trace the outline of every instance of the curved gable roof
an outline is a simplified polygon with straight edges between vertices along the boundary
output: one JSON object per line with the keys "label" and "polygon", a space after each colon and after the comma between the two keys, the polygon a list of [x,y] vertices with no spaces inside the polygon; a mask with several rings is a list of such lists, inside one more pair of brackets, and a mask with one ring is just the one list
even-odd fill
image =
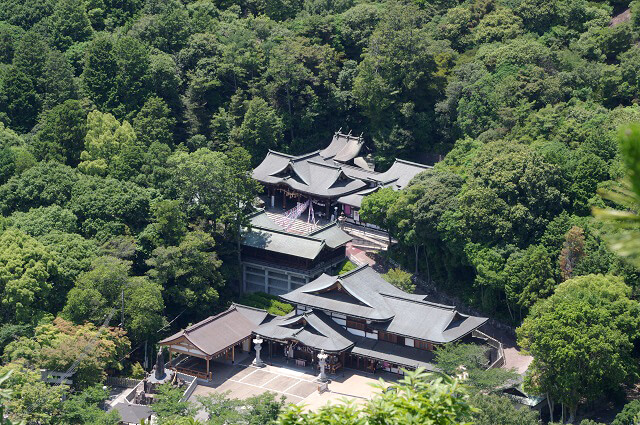
{"label": "curved gable roof", "polygon": [[214,355],[250,336],[253,330],[264,321],[268,314],[264,310],[232,303],[230,308],[223,312],[205,319],[171,336],[160,341],[160,345],[171,345],[184,339],[208,356]]}

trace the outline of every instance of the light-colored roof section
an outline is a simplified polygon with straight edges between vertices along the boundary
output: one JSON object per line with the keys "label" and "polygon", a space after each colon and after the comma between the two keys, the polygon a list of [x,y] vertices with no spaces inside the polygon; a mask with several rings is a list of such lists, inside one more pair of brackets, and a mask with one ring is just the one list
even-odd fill
{"label": "light-colored roof section", "polygon": [[116,410],[118,413],[122,422],[128,424],[139,424],[143,420],[147,420],[153,413],[152,409],[148,406],[142,405],[132,404],[120,402],[114,405],[110,410]]}
{"label": "light-colored roof section", "polygon": [[382,294],[386,302],[395,313],[394,317],[389,323],[379,326],[379,328],[396,334],[414,337],[423,340],[439,343],[453,342],[484,324],[488,319],[464,315],[458,312],[451,306],[444,306],[425,301],[414,300]]}
{"label": "light-colored roof section", "polygon": [[250,336],[252,332],[267,316],[267,311],[237,304],[233,304],[230,308],[223,312],[217,315],[209,317],[159,342],[162,345],[170,345],[183,339],[189,342],[207,355],[214,355]]}
{"label": "light-colored roof section", "polygon": [[298,157],[294,157],[270,151],[260,165],[253,170],[253,178],[264,183],[285,185],[301,193],[328,198],[336,198],[342,195],[355,192],[367,186],[366,182],[352,176],[337,163],[331,160],[325,160],[316,152]]}
{"label": "light-colored roof section", "polygon": [[365,190],[338,198],[338,202],[355,207],[361,208],[363,197],[376,191],[381,187],[375,187],[373,188],[365,189]]}
{"label": "light-colored roof section", "polygon": [[[253,171],[253,178],[265,184],[280,185],[287,186],[300,193],[308,195],[335,199],[368,190],[373,186],[390,186],[396,189],[404,188],[417,173],[433,167],[404,160],[396,160],[389,170],[383,173],[376,172],[368,167],[362,158],[352,164],[348,162],[357,157],[363,145],[363,140],[361,136],[344,135],[338,132],[334,136],[330,145],[323,150],[297,156],[271,151]],[[348,205],[359,206],[354,204]]]}
{"label": "light-colored roof section", "polygon": [[326,245],[333,249],[334,249],[346,244],[352,240],[352,237],[341,229],[338,225],[337,222],[333,222],[310,233],[308,235],[325,241]]}
{"label": "light-colored roof section", "polygon": [[362,136],[354,136],[350,134],[344,134],[336,131],[329,146],[321,151],[320,154],[323,158],[330,158],[340,162],[347,162],[357,157],[364,143]]}
{"label": "light-colored roof section", "polygon": [[348,333],[328,316],[324,313],[320,311],[312,311],[296,316],[294,311],[286,316],[276,317],[264,323],[255,330],[256,334],[272,339],[297,341],[304,345],[320,350],[323,349],[329,352],[340,352],[352,347],[354,343],[351,340]]}
{"label": "light-colored roof section", "polygon": [[331,249],[335,249],[351,241],[352,237],[342,230],[335,221],[305,235],[287,232],[268,217],[264,210],[259,210],[250,217],[251,229],[245,229],[242,241],[242,245],[313,260],[317,257],[325,246]]}
{"label": "light-colored roof section", "polygon": [[264,229],[256,227],[244,233],[242,243],[243,245],[261,249],[272,252],[280,253],[312,260],[315,259],[325,246],[324,241],[314,238],[276,230]]}
{"label": "light-colored roof section", "polygon": [[434,167],[431,166],[397,159],[390,168],[380,176],[382,181],[391,180],[395,180],[395,184],[396,188],[401,189],[407,186],[411,179],[421,172]]}
{"label": "light-colored roof section", "polygon": [[251,215],[249,218],[251,223],[251,226],[254,227],[266,229],[285,230],[276,223],[268,216],[264,210],[259,210]]}
{"label": "light-colored roof section", "polygon": [[[420,295],[407,294],[389,283],[371,268],[365,266],[339,276],[331,276],[324,274],[313,281],[291,292],[280,296],[284,299],[295,304],[303,304],[323,310],[328,310],[374,320],[388,320],[394,317],[394,313],[384,301],[380,293],[385,293],[419,299],[425,298]],[[325,290],[332,287],[337,281],[346,290],[342,291],[332,290]]]}

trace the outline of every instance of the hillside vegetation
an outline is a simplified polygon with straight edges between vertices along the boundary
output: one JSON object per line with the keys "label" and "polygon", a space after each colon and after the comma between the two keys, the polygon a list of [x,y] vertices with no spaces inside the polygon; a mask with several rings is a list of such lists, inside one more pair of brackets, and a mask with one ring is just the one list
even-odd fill
{"label": "hillside vegetation", "polygon": [[[238,294],[238,232],[260,187],[248,176],[270,148],[296,155],[325,147],[337,129],[362,134],[379,171],[399,158],[437,164],[401,191],[381,190],[365,199],[361,217],[388,228],[399,242],[391,254],[405,266],[495,318],[519,326],[521,342],[536,355],[535,371],[558,371],[555,376],[530,375],[527,386],[567,405],[573,417],[579,404],[620,392],[621,384],[637,381],[637,302],[640,284],[639,270],[616,255],[604,241],[605,226],[591,217],[591,208],[609,206],[596,191],[618,187],[626,172],[618,147],[618,128],[640,120],[640,2],[567,0],[0,0],[0,349],[5,371],[15,371],[3,385],[18,394],[7,407],[10,417],[33,423],[108,423],[96,405],[103,397],[99,383],[107,371],[126,373],[143,352],[169,332],[222,310]],[[63,370],[80,363],[79,393],[64,405],[32,372],[43,366]],[[586,338],[610,338],[556,351],[539,344],[543,334],[556,333],[561,346],[583,328],[570,320],[599,324]],[[251,302],[285,314],[289,307],[276,301],[256,298]],[[83,346],[99,337],[100,358],[81,356]],[[558,317],[558,309],[574,309],[590,316]],[[125,331],[96,332],[104,321]],[[609,320],[623,313],[628,321]],[[593,363],[575,363],[586,355]]]}

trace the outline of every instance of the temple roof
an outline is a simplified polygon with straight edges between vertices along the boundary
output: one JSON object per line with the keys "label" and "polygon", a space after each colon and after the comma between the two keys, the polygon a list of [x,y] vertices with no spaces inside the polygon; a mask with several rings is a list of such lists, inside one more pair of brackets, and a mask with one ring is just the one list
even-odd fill
{"label": "temple roof", "polygon": [[335,249],[349,242],[353,238],[337,226],[337,221],[319,228],[306,235],[302,235],[288,232],[268,217],[264,211],[258,211],[251,218],[251,228],[244,231],[242,239],[242,245],[277,253],[280,253],[312,260],[316,258],[325,247]]}
{"label": "temple roof", "polygon": [[142,420],[146,420],[150,418],[154,412],[149,406],[134,404],[120,402],[114,405],[110,410],[114,410],[118,412],[121,422],[119,423],[132,424],[139,424]]}
{"label": "temple roof", "polygon": [[162,345],[171,345],[185,340],[207,355],[214,355],[250,336],[255,328],[269,316],[265,310],[241,305],[233,303],[229,309],[217,315],[211,316],[159,342]]}
{"label": "temple roof", "polygon": [[253,171],[253,178],[265,184],[284,185],[300,193],[326,198],[337,198],[366,190],[375,186],[391,186],[395,189],[400,189],[406,186],[415,175],[424,170],[432,167],[425,165],[397,159],[388,171],[382,173],[374,171],[366,166],[366,162],[361,158],[356,158],[364,144],[361,136],[353,136],[336,133],[333,138],[331,144],[325,149],[298,156],[290,155],[270,150],[264,159]]}
{"label": "temple roof", "polygon": [[318,350],[322,349],[329,352],[340,352],[352,347],[354,343],[350,338],[350,334],[327,315],[320,311],[311,311],[297,316],[294,311],[285,316],[275,317],[259,326],[255,331],[256,334],[272,339],[281,340],[292,340],[297,341],[304,345]]}
{"label": "temple roof", "polygon": [[322,275],[313,281],[280,297],[286,301],[293,304],[308,306],[314,309],[329,311],[370,320],[372,327],[408,337],[424,340],[439,344],[456,341],[484,324],[488,319],[461,314],[455,307],[438,304],[426,301],[424,295],[410,294],[400,290],[386,281],[383,277],[368,266],[364,266],[350,272],[337,276]]}
{"label": "temple roof", "polygon": [[336,131],[329,146],[321,151],[320,154],[323,158],[330,158],[336,161],[343,162],[347,162],[357,157],[364,143],[362,136],[354,136],[350,134],[344,134]]}
{"label": "temple roof", "polygon": [[362,337],[354,337],[355,345],[351,353],[372,359],[385,361],[402,366],[416,368],[421,367],[428,371],[436,371],[440,370],[432,363],[435,357],[433,352],[415,348],[404,345],[400,345],[385,341]]}

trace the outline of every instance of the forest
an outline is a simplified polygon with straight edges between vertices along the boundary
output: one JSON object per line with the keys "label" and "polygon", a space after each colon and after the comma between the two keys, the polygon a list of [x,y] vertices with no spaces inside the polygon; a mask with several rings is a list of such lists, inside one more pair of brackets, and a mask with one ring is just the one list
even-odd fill
{"label": "forest", "polygon": [[[404,191],[380,190],[363,200],[362,218],[388,229],[398,243],[389,254],[407,268],[488,315],[518,328],[518,340],[535,358],[527,383],[533,391],[548,394],[574,416],[578,407],[610,397],[624,401],[627,386],[638,382],[640,272],[638,262],[621,257],[609,237],[611,224],[592,216],[592,210],[615,207],[620,198],[601,194],[629,190],[621,181],[634,167],[640,138],[620,131],[640,118],[640,1],[613,0],[0,0],[0,335],[1,375],[13,371],[0,385],[13,391],[5,407],[12,418],[31,424],[113,424],[97,407],[103,378],[109,374],[139,375],[145,350],[172,331],[224,309],[239,294],[239,233],[260,187],[249,175],[270,148],[295,155],[323,148],[337,129],[362,134],[377,168],[383,171],[396,158],[435,163],[434,169],[418,175]],[[39,379],[38,368],[65,370],[75,364],[77,392],[65,403]],[[559,353],[542,336],[564,336],[581,330],[586,339]],[[502,421],[503,425],[526,423],[521,416]],[[96,350],[89,357],[81,349],[90,345]],[[106,335],[98,330],[103,323],[112,326]]]}

